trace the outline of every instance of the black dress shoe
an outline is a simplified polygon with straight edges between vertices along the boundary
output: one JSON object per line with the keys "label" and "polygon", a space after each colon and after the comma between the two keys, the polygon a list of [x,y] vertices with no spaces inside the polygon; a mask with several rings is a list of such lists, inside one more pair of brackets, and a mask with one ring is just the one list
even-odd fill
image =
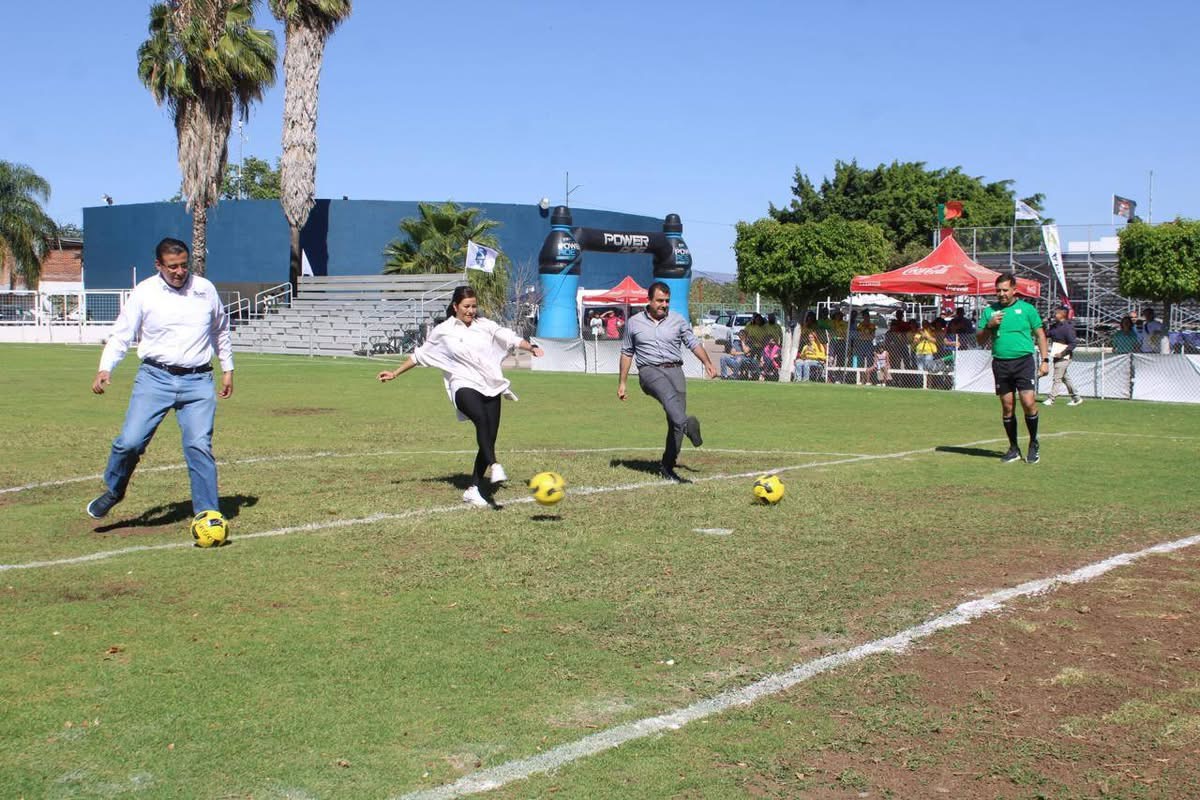
{"label": "black dress shoe", "polygon": [[695,416],[690,416],[686,418],[685,427],[685,434],[688,438],[694,447],[700,447],[703,442],[701,434],[700,422]]}
{"label": "black dress shoe", "polygon": [[691,483],[692,482],[677,474],[672,467],[668,467],[664,465],[660,467],[659,473],[662,478],[676,483],[683,484]]}

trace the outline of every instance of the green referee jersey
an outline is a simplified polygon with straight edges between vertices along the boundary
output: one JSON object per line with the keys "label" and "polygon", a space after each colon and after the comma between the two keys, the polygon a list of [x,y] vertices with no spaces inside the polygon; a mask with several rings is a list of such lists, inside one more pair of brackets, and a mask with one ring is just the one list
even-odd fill
{"label": "green referee jersey", "polygon": [[1004,307],[997,302],[990,304],[983,312],[980,326],[987,326],[994,314],[998,311],[1004,312],[998,329],[993,330],[993,343],[992,350],[994,358],[1005,359],[1019,358],[1036,352],[1034,331],[1043,327],[1043,322],[1036,308],[1025,300],[1017,299],[1010,306]]}

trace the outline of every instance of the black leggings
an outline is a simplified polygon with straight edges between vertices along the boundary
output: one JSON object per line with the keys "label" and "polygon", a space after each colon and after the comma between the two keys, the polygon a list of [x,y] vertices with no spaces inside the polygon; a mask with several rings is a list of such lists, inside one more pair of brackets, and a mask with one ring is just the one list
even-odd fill
{"label": "black leggings", "polygon": [[499,428],[501,412],[501,396],[488,397],[474,389],[460,388],[455,393],[455,405],[462,414],[472,421],[476,430],[476,436],[479,449],[474,463],[473,484],[482,487],[484,483],[484,472],[496,461],[495,446]]}

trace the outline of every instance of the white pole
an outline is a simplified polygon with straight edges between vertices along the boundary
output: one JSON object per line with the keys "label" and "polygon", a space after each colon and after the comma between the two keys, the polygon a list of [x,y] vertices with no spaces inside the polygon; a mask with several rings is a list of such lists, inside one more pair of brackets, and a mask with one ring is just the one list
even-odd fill
{"label": "white pole", "polygon": [[1149,170],[1149,186],[1148,207],[1147,220],[1148,224],[1152,224],[1153,220],[1153,170]]}

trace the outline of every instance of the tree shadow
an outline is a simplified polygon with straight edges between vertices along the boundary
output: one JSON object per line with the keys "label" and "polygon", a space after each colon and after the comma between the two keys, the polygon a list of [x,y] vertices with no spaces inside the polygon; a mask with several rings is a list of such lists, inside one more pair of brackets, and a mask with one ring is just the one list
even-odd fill
{"label": "tree shadow", "polygon": [[970,447],[950,446],[939,446],[935,448],[935,452],[943,452],[976,457],[980,457],[1000,459],[1005,455],[1001,452]]}
{"label": "tree shadow", "polygon": [[[94,532],[102,534],[129,528],[141,528],[158,527],[180,523],[192,519],[191,500],[160,505],[147,509],[139,516],[96,527]],[[229,520],[236,518],[243,507],[252,507],[258,503],[258,496],[234,495],[219,497],[219,504],[222,514]]]}

